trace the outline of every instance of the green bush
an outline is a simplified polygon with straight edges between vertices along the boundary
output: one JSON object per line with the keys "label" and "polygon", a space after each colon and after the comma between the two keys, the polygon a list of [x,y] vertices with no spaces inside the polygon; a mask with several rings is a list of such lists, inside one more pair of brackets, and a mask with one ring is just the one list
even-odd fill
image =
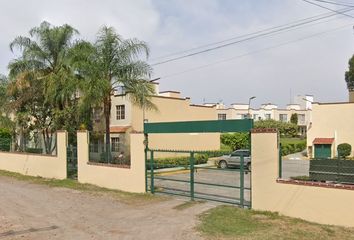
{"label": "green bush", "polygon": [[0,128],[0,151],[10,151],[11,143],[11,135],[10,131],[6,129]]}
{"label": "green bush", "polygon": [[300,152],[301,152],[306,149],[306,142],[302,141],[295,143],[282,143],[281,148],[281,152],[282,156],[284,156],[295,153]]}
{"label": "green bush", "polygon": [[28,153],[41,154],[43,153],[43,149],[41,148],[26,148],[26,152]]}
{"label": "green bush", "polygon": [[281,133],[279,134],[283,136],[295,137],[299,135],[299,128],[296,124],[285,122],[278,121],[274,120],[270,119],[272,120],[264,120],[256,121],[254,127],[254,128],[258,129],[271,128],[279,129],[277,130]]}
{"label": "green bush", "polygon": [[[182,166],[186,167],[190,164],[190,160],[189,156],[180,156],[179,157],[175,157],[155,158],[154,161],[154,167],[155,169],[162,168],[181,167]],[[195,164],[203,164],[207,163],[208,159],[208,155],[206,154],[196,154],[195,157]],[[147,164],[147,168],[150,169],[150,166],[148,162]]]}
{"label": "green bush", "polygon": [[350,144],[346,143],[341,143],[343,144],[339,144],[337,148],[338,154],[341,157],[345,159],[347,157],[351,155],[352,148]]}
{"label": "green bush", "polygon": [[233,150],[242,149],[249,149],[249,134],[247,133],[223,133],[225,134],[221,134],[221,143],[229,147]]}

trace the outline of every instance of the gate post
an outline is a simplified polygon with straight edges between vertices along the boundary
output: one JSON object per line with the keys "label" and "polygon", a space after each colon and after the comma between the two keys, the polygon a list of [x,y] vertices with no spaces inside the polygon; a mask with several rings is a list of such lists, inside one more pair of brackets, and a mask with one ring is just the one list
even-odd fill
{"label": "gate post", "polygon": [[194,152],[191,152],[190,155],[190,193],[191,201],[194,201]]}
{"label": "gate post", "polygon": [[242,154],[240,158],[240,205],[242,209],[244,206],[244,155]]}
{"label": "gate post", "polygon": [[154,151],[151,151],[150,166],[150,179],[151,181],[150,186],[150,190],[153,195],[154,193]]}

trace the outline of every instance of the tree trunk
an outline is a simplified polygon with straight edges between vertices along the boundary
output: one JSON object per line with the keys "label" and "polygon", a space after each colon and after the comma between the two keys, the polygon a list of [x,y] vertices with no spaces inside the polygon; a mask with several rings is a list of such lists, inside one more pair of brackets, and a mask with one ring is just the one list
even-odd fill
{"label": "tree trunk", "polygon": [[111,150],[110,143],[111,145],[110,136],[110,124],[111,106],[111,99],[110,94],[105,98],[104,103],[104,107],[105,125],[105,131],[106,131],[105,135],[106,139],[106,158],[108,163],[112,162],[111,161]]}

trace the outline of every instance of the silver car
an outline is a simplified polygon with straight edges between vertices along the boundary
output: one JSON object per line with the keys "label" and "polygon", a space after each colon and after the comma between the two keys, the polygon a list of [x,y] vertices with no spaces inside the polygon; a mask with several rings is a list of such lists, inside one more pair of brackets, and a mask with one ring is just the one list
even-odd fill
{"label": "silver car", "polygon": [[219,168],[223,168],[224,169],[230,167],[240,167],[241,159],[242,154],[244,157],[244,167],[248,169],[249,170],[251,170],[251,159],[250,150],[246,149],[240,149],[233,152],[229,155],[225,155],[220,157],[216,163]]}

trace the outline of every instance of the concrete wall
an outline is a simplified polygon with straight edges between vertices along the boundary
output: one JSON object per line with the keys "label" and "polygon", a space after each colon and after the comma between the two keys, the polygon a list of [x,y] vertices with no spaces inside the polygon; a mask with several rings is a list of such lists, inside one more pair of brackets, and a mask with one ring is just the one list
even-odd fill
{"label": "concrete wall", "polygon": [[[335,150],[338,145],[342,143],[347,143],[351,144],[354,151],[354,127],[352,123],[354,118],[354,103],[313,103],[312,118],[312,122],[308,130],[307,139],[307,145],[308,147],[312,146],[313,140],[316,138],[335,138],[335,140],[332,153],[332,157],[336,156]],[[314,151],[312,151],[312,156],[313,158]],[[352,154],[353,157],[353,151]]]}
{"label": "concrete wall", "polygon": [[339,225],[351,227],[354,227],[354,210],[353,206],[354,198],[354,190],[340,189],[279,183],[277,183],[278,171],[278,135],[274,130],[267,133],[262,132],[252,132],[252,208],[256,210],[261,210],[277,212],[281,214],[323,224]]}
{"label": "concrete wall", "polygon": [[130,134],[131,150],[131,164],[130,168],[119,168],[118,166],[110,165],[89,163],[89,147],[88,149],[89,137],[87,131],[80,131],[77,136],[78,138],[78,181],[82,183],[88,183],[107,188],[120,190],[130,192],[135,192],[140,193],[145,192],[145,166],[144,143],[143,145],[144,138],[143,134]]}
{"label": "concrete wall", "polygon": [[46,178],[65,179],[67,176],[67,162],[66,158],[67,152],[67,133],[63,131],[59,131],[57,134],[57,154],[56,156],[40,154],[19,153],[11,152],[0,152],[0,169],[3,170],[19,173],[25,175],[34,176],[38,176]]}

